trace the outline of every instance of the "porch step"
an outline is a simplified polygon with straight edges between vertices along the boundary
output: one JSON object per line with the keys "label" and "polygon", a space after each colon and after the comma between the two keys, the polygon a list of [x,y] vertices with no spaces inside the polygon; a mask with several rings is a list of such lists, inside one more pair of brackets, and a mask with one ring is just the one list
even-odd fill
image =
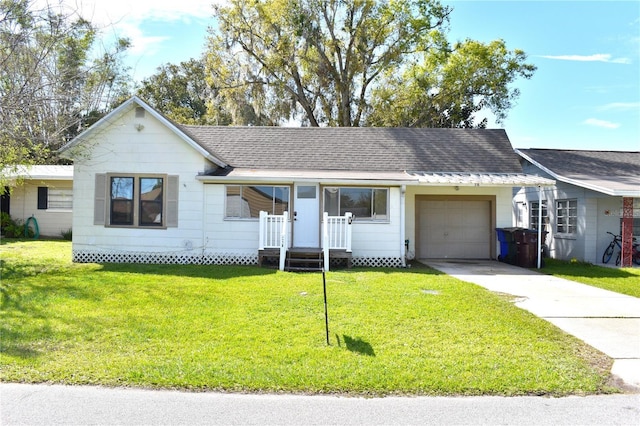
{"label": "porch step", "polygon": [[306,272],[322,272],[324,269],[324,258],[322,250],[319,248],[292,248],[287,251],[285,262],[285,271]]}
{"label": "porch step", "polygon": [[[324,258],[321,248],[292,248],[287,251],[287,256],[285,259],[285,270],[292,271],[322,271],[324,268]],[[258,251],[258,263],[260,267],[278,268],[280,251],[279,249],[269,248]],[[352,268],[352,253],[344,250],[330,250],[329,256],[330,258],[331,268],[338,267]]]}

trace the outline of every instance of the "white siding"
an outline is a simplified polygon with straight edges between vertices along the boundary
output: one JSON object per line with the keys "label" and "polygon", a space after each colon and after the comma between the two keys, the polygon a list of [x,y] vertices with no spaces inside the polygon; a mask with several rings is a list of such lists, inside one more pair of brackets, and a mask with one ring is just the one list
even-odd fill
{"label": "white siding", "polygon": [[218,254],[222,253],[237,254],[247,253],[248,254],[257,254],[259,242],[259,223],[257,219],[249,219],[225,220],[225,184],[206,184],[204,187],[204,219],[205,251],[209,254]]}
{"label": "white siding", "polygon": [[[73,245],[74,251],[108,251],[166,253],[182,252],[195,253],[203,247],[202,216],[203,184],[196,180],[197,173],[205,171],[206,163],[202,156],[160,122],[147,113],[145,118],[135,118],[134,108],[102,129],[83,145],[85,150],[74,162],[74,214]],[[179,204],[178,227],[161,229],[119,228],[94,225],[95,175],[99,173],[163,174],[179,176]]]}
{"label": "white siding", "polygon": [[[257,219],[224,219],[225,184],[206,184],[205,189],[205,196],[204,221],[206,253],[213,254],[228,254],[257,253],[259,224]],[[400,257],[401,243],[400,238],[400,188],[389,188],[390,217],[388,222],[375,222],[359,220],[354,221],[352,232],[352,251],[354,257],[374,258],[383,257]]]}
{"label": "white siding", "polygon": [[72,209],[61,210],[57,209],[38,209],[38,187],[46,187],[50,189],[62,189],[73,190],[73,185],[72,181],[54,180],[25,180],[19,185],[13,188],[10,198],[10,214],[13,219],[18,219],[25,222],[31,216],[35,217],[38,224],[40,235],[44,237],[50,237],[61,238],[61,233],[67,231],[72,228]]}
{"label": "white siding", "polygon": [[400,216],[400,188],[390,188],[389,195],[389,222],[369,222],[357,219],[353,222],[352,233],[352,249],[354,257],[376,258],[397,257],[401,256]]}

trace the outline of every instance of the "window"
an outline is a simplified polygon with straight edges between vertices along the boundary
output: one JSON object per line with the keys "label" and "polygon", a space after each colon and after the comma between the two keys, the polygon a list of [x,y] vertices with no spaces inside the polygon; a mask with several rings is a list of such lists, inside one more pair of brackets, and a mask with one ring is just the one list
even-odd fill
{"label": "window", "polygon": [[162,229],[166,227],[178,227],[179,175],[95,174],[94,214],[94,225],[121,227],[140,227],[150,229]]}
{"label": "window", "polygon": [[62,189],[45,187],[38,187],[38,193],[37,208],[43,210],[43,209],[50,210],[71,210],[72,206],[73,190],[70,188],[66,188]]}
{"label": "window", "polygon": [[109,205],[109,224],[116,226],[163,226],[164,198],[164,177],[110,176]]}
{"label": "window", "polygon": [[[538,230],[538,225],[539,201],[534,201],[530,203],[530,217],[529,228],[534,230]],[[544,225],[548,222],[548,218],[547,205],[546,200],[542,200],[542,224],[544,230]]]}
{"label": "window", "polygon": [[577,230],[577,200],[558,200],[556,203],[556,232],[561,233],[574,234]]}
{"label": "window", "polygon": [[330,216],[342,216],[347,212],[353,213],[357,219],[388,220],[388,188],[362,188],[328,187],[324,189],[324,209]]}
{"label": "window", "polygon": [[[633,235],[637,237],[640,236],[640,218],[633,218]],[[620,220],[620,227],[619,234],[622,235],[622,217]]]}
{"label": "window", "polygon": [[226,188],[226,195],[225,218],[259,218],[259,211],[265,211],[270,214],[275,214],[279,215],[289,210],[289,200],[290,188],[286,186],[258,186],[236,185],[228,185]]}
{"label": "window", "polygon": [[316,186],[298,186],[297,189],[297,198],[300,199],[316,199]]}
{"label": "window", "polygon": [[133,225],[134,221],[133,217],[134,209],[134,177],[111,177],[110,182],[110,225]]}

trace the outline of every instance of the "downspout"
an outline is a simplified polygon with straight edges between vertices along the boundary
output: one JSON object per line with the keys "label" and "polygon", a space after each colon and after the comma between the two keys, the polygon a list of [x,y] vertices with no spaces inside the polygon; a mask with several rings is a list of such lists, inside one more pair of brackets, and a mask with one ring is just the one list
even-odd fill
{"label": "downspout", "polygon": [[208,208],[206,203],[207,199],[207,186],[203,183],[201,184],[202,192],[202,201],[203,211],[201,227],[201,251],[200,258],[201,264],[205,264],[205,256],[207,243],[206,238],[206,219],[208,215]]}
{"label": "downspout", "polygon": [[406,185],[402,185],[400,189],[400,225],[400,248],[402,267],[406,267],[406,253],[405,238],[406,240],[405,224],[406,220],[405,215]]}
{"label": "downspout", "polygon": [[541,239],[542,233],[542,186],[538,185],[538,190],[539,197],[538,204],[538,221],[537,228],[538,232],[537,245],[537,269],[541,269],[541,247],[542,243]]}

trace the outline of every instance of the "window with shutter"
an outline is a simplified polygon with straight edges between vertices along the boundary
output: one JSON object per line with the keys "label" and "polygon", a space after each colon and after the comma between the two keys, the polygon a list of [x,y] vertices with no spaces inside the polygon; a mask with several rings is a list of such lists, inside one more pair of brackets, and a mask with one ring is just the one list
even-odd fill
{"label": "window with shutter", "polygon": [[94,206],[94,224],[115,227],[156,228],[178,227],[178,176],[126,174],[113,174],[97,174],[96,178]]}

